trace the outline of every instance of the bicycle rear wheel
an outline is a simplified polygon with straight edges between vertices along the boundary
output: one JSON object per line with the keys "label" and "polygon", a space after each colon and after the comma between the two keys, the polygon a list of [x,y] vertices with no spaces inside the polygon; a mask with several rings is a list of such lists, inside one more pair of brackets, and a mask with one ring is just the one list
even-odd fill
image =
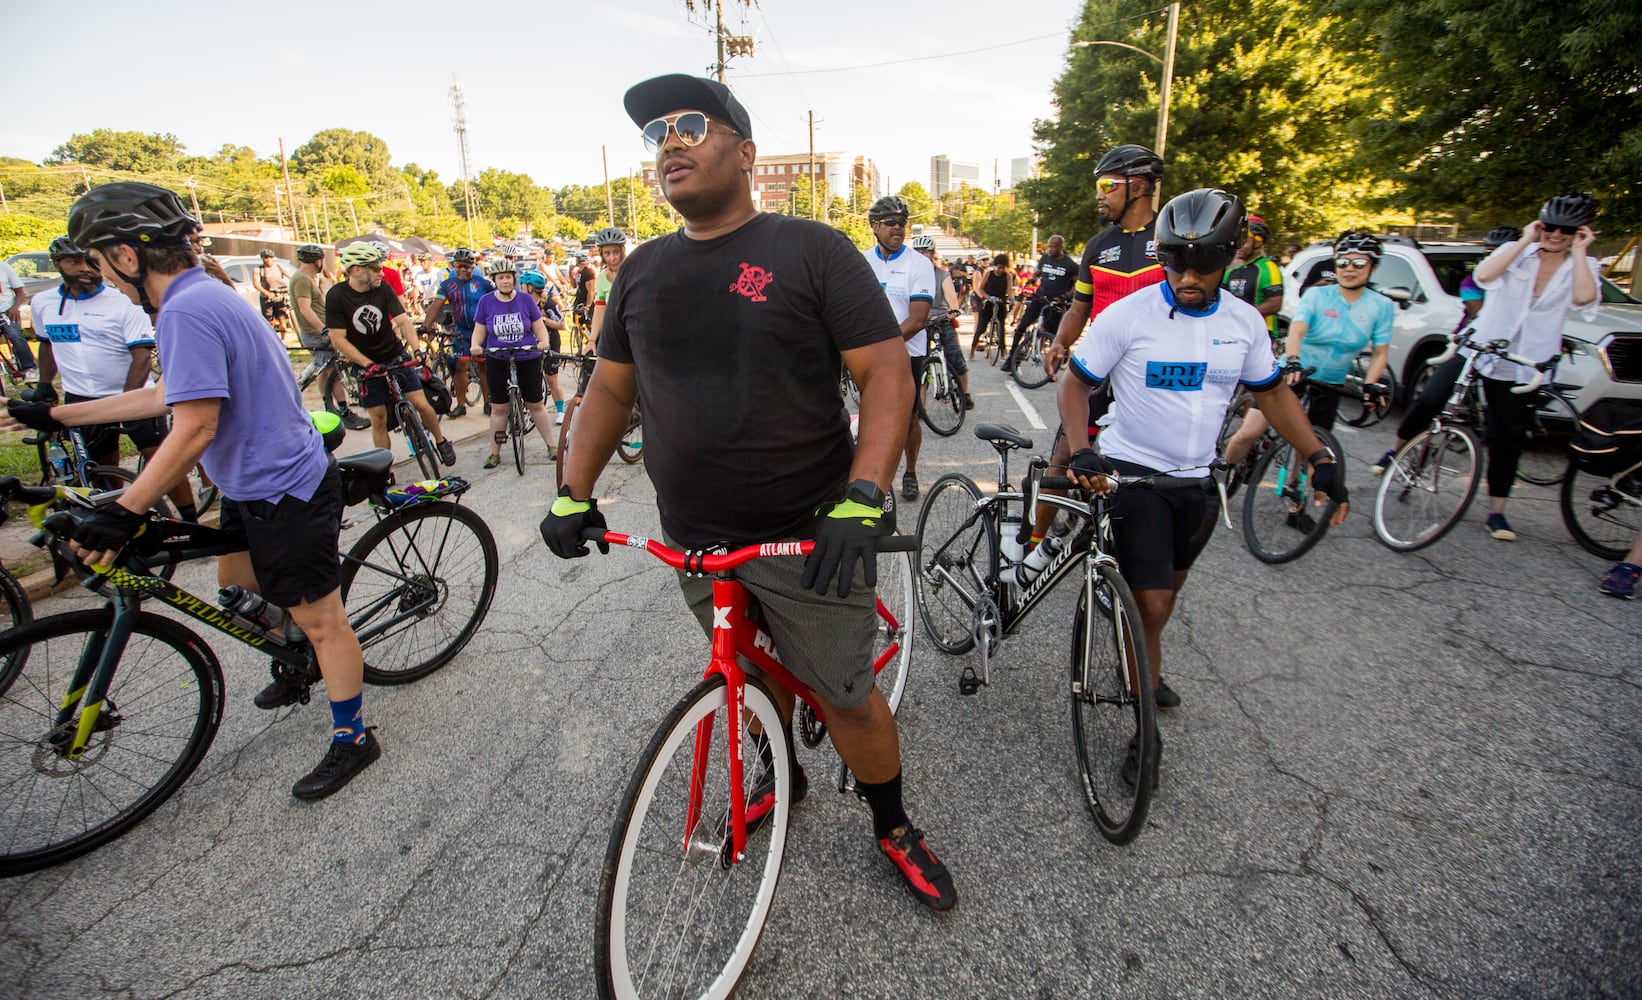
{"label": "bicycle rear wheel", "polygon": [[[29,623],[33,620],[32,606],[22,585],[10,571],[0,567],[0,632],[5,632]],[[14,671],[26,656],[26,647],[14,650],[0,659],[0,692],[6,688]]]}
{"label": "bicycle rear wheel", "polygon": [[[1294,560],[1311,549],[1326,533],[1337,506],[1330,500],[1320,507],[1313,504],[1313,491],[1305,461],[1287,441],[1278,441],[1265,451],[1246,486],[1242,522],[1244,538],[1251,553],[1262,562],[1278,564]],[[1338,456],[1341,452],[1339,444],[1332,434],[1317,427],[1312,427],[1320,440]],[[1336,473],[1343,477],[1345,468],[1341,465]]]}
{"label": "bicycle rear wheel", "polygon": [[18,661],[0,681],[0,831],[0,877],[12,877],[55,865],[93,850],[129,831],[180,788],[202,759],[221,722],[223,677],[214,655],[198,636],[175,622],[151,613],[140,613],[81,756],[70,760],[67,751],[85,710],[70,693],[81,658],[101,647],[114,618],[111,607],[48,616],[0,636],[0,662]]}
{"label": "bicycle rear wheel", "polygon": [[1568,477],[1572,467],[1572,454],[1569,446],[1578,427],[1578,413],[1566,396],[1556,390],[1541,390],[1531,420],[1528,436],[1519,459],[1516,479],[1535,485],[1549,486],[1558,484]]}
{"label": "bicycle rear wheel", "polygon": [[1642,467],[1632,468],[1626,473],[1610,477],[1597,476],[1575,467],[1562,484],[1559,505],[1564,522],[1575,541],[1588,552],[1610,561],[1618,561],[1624,558],[1642,528]]}
{"label": "bicycle rear wheel", "polygon": [[[1246,418],[1253,404],[1253,397],[1247,390],[1239,387],[1228,408],[1217,436],[1216,455],[1223,458],[1229,443]],[[1226,495],[1229,500],[1253,474],[1253,469],[1261,457],[1264,442],[1256,441],[1251,447],[1248,455],[1236,465],[1229,467],[1226,474]]]}
{"label": "bicycle rear wheel", "polygon": [[[1155,694],[1150,663],[1133,595],[1114,567],[1097,564],[1094,578],[1082,589],[1074,622],[1071,661],[1072,732],[1078,770],[1088,807],[1100,834],[1114,844],[1130,842],[1142,829],[1157,780],[1161,743],[1156,730]],[[1133,745],[1137,763],[1125,765]]]}
{"label": "bicycle rear wheel", "polygon": [[428,434],[415,407],[408,402],[400,401],[395,405],[401,427],[412,455],[425,480],[435,480],[439,478],[438,460],[431,438]]}
{"label": "bicycle rear wheel", "polygon": [[[1340,409],[1342,418],[1349,425],[1355,427],[1368,427],[1379,423],[1389,411],[1391,404],[1397,399],[1397,380],[1388,364],[1377,384],[1381,387],[1387,405],[1382,409],[1371,407],[1365,399],[1348,396],[1342,401]],[[1366,374],[1366,364],[1360,360],[1361,371],[1355,367],[1346,384],[1360,390],[1362,377]]]}
{"label": "bicycle rear wheel", "polygon": [[920,614],[935,646],[950,654],[961,654],[974,647],[973,618],[975,606],[987,598],[997,573],[999,545],[994,524],[977,508],[982,496],[977,486],[961,473],[942,477],[929,492],[917,522],[917,600]]}
{"label": "bicycle rear wheel", "polygon": [[400,684],[423,677],[447,663],[468,643],[488,613],[499,575],[499,560],[493,534],[477,513],[455,502],[437,501],[400,509],[373,525],[350,549],[342,561],[341,596],[365,655],[364,678],[374,685]]}
{"label": "bicycle rear wheel", "polygon": [[642,420],[640,412],[636,406],[629,420],[627,428],[618,444],[617,451],[623,461],[628,464],[634,464],[642,458],[643,439]]}
{"label": "bicycle rear wheel", "polygon": [[[601,875],[595,922],[595,964],[601,998],[729,997],[749,962],[771,907],[783,860],[790,816],[792,776],[779,713],[761,681],[747,680],[740,720],[728,716],[728,693],[722,676],[706,679],[673,707],[645,749],[618,807]],[[747,838],[745,854],[737,861],[729,857],[731,795],[748,798],[767,773],[751,731],[755,722],[768,737],[776,796],[767,817]],[[730,788],[726,738],[733,722],[744,763],[743,788]],[[700,775],[698,807],[692,809],[692,775]]]}
{"label": "bicycle rear wheel", "polygon": [[964,420],[965,409],[961,390],[945,366],[944,359],[940,362],[931,362],[926,365],[916,400],[919,414],[924,423],[935,433],[941,436],[951,436],[959,430]]}
{"label": "bicycle rear wheel", "polygon": [[1396,551],[1414,551],[1436,542],[1461,519],[1475,495],[1481,476],[1479,450],[1474,434],[1464,426],[1454,425],[1419,434],[1399,450],[1380,480],[1373,517],[1376,534],[1382,542]]}
{"label": "bicycle rear wheel", "polygon": [[525,409],[521,394],[516,390],[509,392],[509,410],[507,424],[508,434],[511,440],[514,459],[517,473],[522,476],[524,472],[524,460],[523,453],[525,437],[528,432],[525,427],[524,417]]}
{"label": "bicycle rear wheel", "polygon": [[1029,389],[1040,387],[1049,381],[1049,373],[1044,360],[1044,352],[1052,341],[1054,334],[1045,332],[1039,327],[1027,332],[1013,365],[1013,378],[1022,388]]}

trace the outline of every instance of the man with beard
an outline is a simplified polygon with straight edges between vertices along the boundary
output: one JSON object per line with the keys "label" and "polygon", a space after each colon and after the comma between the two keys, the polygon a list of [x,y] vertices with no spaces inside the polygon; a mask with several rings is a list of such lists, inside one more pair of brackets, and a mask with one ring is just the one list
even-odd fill
{"label": "man with beard", "polygon": [[[105,398],[153,384],[152,364],[155,342],[154,330],[146,314],[123,294],[105,286],[102,273],[83,248],[78,247],[65,235],[51,242],[48,254],[62,278],[59,288],[38,292],[30,302],[34,325],[40,336],[40,386],[24,396],[39,402],[57,402],[53,381],[60,373],[67,404]],[[155,452],[166,437],[166,421],[160,416],[89,426],[83,428],[87,449],[94,464],[114,466],[120,464],[119,437],[128,436],[145,460]],[[183,479],[168,493],[182,519],[195,520],[195,500],[187,479]]]}
{"label": "man with beard", "polygon": [[[724,84],[676,73],[639,83],[625,94],[624,106],[654,152],[662,193],[685,220],[683,230],[640,245],[621,268],[604,311],[597,364],[577,416],[563,486],[540,530],[546,543],[561,558],[587,554],[581,531],[606,524],[593,499],[595,484],[641,396],[645,417],[645,469],[654,484],[663,532],[671,545],[695,550],[785,539],[814,539],[816,549],[806,561],[770,557],[748,563],[735,574],[759,604],[784,666],[816,693],[833,742],[872,813],[875,839],[917,900],[934,910],[949,910],[958,900],[949,875],[904,811],[897,723],[874,679],[870,653],[875,629],[876,538],[888,532],[885,489],[899,462],[914,399],[902,331],[865,259],[842,234],[822,223],[758,212],[748,185],[757,154],[748,113]],[[774,754],[767,742],[753,766],[763,769],[746,805],[750,835],[775,806]],[[681,590],[704,631],[712,631],[711,580],[680,574]],[[858,444],[853,448],[836,384],[841,362],[861,389]],[[809,781],[790,757],[792,802],[805,798]],[[772,685],[790,736],[793,694]],[[837,598],[827,594],[836,572]]]}
{"label": "man with beard", "polygon": [[1002,371],[1012,372],[1025,333],[1038,319],[1049,304],[1066,296],[1073,291],[1076,274],[1071,258],[1064,251],[1064,237],[1053,234],[1046,243],[1046,252],[1040,259],[1032,276],[1037,283],[1035,290],[1028,300],[1015,331],[1008,357]]}

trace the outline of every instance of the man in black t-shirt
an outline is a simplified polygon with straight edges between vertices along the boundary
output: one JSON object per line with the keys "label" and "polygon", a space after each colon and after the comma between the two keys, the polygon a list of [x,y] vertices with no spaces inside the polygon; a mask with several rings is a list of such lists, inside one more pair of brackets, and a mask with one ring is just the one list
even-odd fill
{"label": "man in black t-shirt", "polygon": [[593,288],[596,278],[595,271],[587,264],[585,255],[576,254],[573,272],[574,291],[573,308],[586,321],[589,317],[588,311],[592,302]]}
{"label": "man in black t-shirt", "polygon": [[[348,279],[333,286],[325,296],[325,323],[333,348],[367,372],[377,365],[410,361],[406,345],[414,352],[423,349],[400,297],[382,283],[382,251],[367,244],[355,244],[343,250],[339,257]],[[435,438],[440,459],[447,467],[455,463],[454,446],[445,438],[437,416],[422,389],[419,372],[414,368],[403,368],[386,374],[372,375],[361,373],[360,401],[370,418],[373,442],[378,448],[389,448],[387,405],[391,398],[385,379],[393,378],[407,401],[415,407],[426,429]]]}
{"label": "man in black t-shirt", "polygon": [[1064,250],[1064,237],[1053,234],[1046,243],[1046,253],[1040,259],[1033,275],[1038,284],[1036,290],[1027,302],[1017,325],[1008,357],[1002,371],[1011,372],[1025,332],[1035,323],[1049,304],[1071,295],[1077,274],[1077,264]]}
{"label": "man in black t-shirt", "polygon": [[[617,444],[635,400],[643,399],[646,471],[655,486],[663,533],[687,549],[813,537],[816,549],[807,561],[762,557],[739,568],[735,575],[757,601],[784,666],[818,697],[832,739],[870,808],[879,845],[923,904],[944,911],[957,903],[950,877],[906,815],[902,802],[899,745],[894,716],[874,681],[871,654],[877,628],[874,543],[887,530],[886,487],[897,468],[913,404],[913,385],[898,323],[864,258],[840,232],[808,220],[758,213],[747,182],[757,158],[748,113],[722,83],[676,74],[641,82],[626,93],[624,105],[652,145],[663,194],[684,219],[683,230],[642,244],[621,266],[604,309],[597,364],[577,416],[562,490],[540,527],[545,541],[562,558],[587,554],[580,531],[605,524],[591,498],[598,475]],[[842,362],[861,390],[858,442],[853,448],[836,384]],[[706,632],[712,627],[711,581],[680,574],[686,600]],[[766,815],[778,793],[767,766],[749,798],[748,814]],[[807,778],[790,758],[792,802],[807,794]],[[782,685],[771,685],[789,728],[794,698]],[[837,597],[827,593],[837,571]]]}

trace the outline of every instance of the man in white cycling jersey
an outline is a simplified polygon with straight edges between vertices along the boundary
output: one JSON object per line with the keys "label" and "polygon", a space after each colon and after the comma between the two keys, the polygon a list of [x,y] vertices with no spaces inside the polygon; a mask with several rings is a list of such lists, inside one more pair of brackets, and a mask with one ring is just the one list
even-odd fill
{"label": "man in white cycling jersey", "polygon": [[[1069,474],[1086,489],[1110,490],[1109,472],[1124,478],[1165,474],[1200,478],[1208,476],[1219,428],[1239,382],[1249,387],[1274,428],[1312,463],[1314,487],[1340,504],[1333,523],[1342,522],[1348,509],[1348,492],[1335,471],[1334,458],[1312,431],[1299,402],[1280,375],[1262,315],[1245,301],[1220,293],[1223,274],[1244,237],[1244,211],[1238,198],[1217,189],[1199,189],[1170,200],[1156,220],[1156,240],[1166,281],[1127,295],[1104,310],[1073,350],[1070,379],[1062,380],[1058,394],[1060,415],[1070,448]],[[1112,506],[1113,544],[1123,577],[1134,593],[1150,655],[1154,686],[1167,690],[1161,679],[1161,634],[1189,570],[1209,538],[1205,522],[1217,513],[1200,490],[1134,490],[1121,491]],[[1100,435],[1100,454],[1091,449],[1087,426],[1090,388],[1110,380],[1120,401]],[[1132,741],[1124,778],[1133,781],[1138,744]]]}

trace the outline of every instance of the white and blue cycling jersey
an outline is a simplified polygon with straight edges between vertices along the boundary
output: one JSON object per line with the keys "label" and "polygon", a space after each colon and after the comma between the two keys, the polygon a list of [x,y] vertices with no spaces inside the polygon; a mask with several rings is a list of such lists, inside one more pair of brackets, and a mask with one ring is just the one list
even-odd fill
{"label": "white and blue cycling jersey", "polygon": [[1225,293],[1199,313],[1178,307],[1166,281],[1125,296],[1102,311],[1074,348],[1071,360],[1073,373],[1091,386],[1110,379],[1115,400],[1098,440],[1103,455],[1157,470],[1194,469],[1183,476],[1202,477],[1215,456],[1218,432],[1239,382],[1259,391],[1276,385],[1280,377],[1264,318],[1252,305]]}

